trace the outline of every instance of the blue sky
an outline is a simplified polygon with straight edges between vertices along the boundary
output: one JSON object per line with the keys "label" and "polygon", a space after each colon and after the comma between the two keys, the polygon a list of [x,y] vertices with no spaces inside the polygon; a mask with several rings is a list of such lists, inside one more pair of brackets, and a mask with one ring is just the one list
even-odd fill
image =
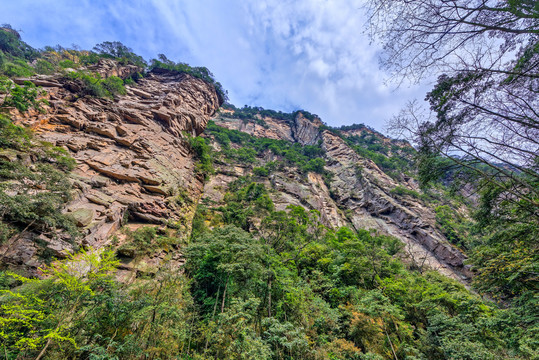
{"label": "blue sky", "polygon": [[186,1],[174,0],[92,0],[0,0],[0,23],[9,23],[16,29],[21,29],[23,39],[31,45],[39,48],[46,45],[79,46],[86,50],[103,41],[120,41],[147,59],[162,53],[172,60],[209,68],[229,92],[230,102],[240,107],[246,104],[284,111],[291,111],[301,108],[317,114],[329,125],[364,123],[382,131],[385,121],[398,112],[408,100],[416,98],[423,99],[427,86],[402,86],[397,89],[394,83],[387,83],[387,74],[379,68],[377,59],[379,47],[371,44],[364,33],[364,16],[360,1],[347,0],[257,0],[251,1],[199,0]]}

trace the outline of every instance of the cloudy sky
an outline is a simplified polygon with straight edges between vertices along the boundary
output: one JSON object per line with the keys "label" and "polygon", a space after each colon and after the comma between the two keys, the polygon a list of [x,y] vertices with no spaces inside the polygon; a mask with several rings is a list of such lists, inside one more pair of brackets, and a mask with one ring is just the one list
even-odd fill
{"label": "cloudy sky", "polygon": [[16,29],[22,30],[23,39],[34,47],[59,44],[66,47],[75,44],[86,50],[103,41],[120,41],[148,60],[161,52],[172,60],[209,68],[228,91],[231,103],[237,106],[249,105],[284,111],[304,109],[317,114],[329,125],[364,123],[380,130],[384,129],[384,122],[399,110],[409,100],[416,98],[423,99],[427,87],[402,85],[397,89],[395,84],[386,82],[387,76],[384,71],[379,69],[377,58],[380,47],[371,44],[365,34],[364,17],[361,1],[347,0],[257,0],[250,1],[198,0],[187,1],[173,0],[0,0],[0,23],[9,23]]}

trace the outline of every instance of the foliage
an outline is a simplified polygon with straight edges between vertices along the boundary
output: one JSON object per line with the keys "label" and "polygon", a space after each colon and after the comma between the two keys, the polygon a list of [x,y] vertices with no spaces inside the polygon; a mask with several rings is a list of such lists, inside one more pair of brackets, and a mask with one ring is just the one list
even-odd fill
{"label": "foliage", "polygon": [[437,223],[445,237],[452,243],[466,249],[470,246],[466,242],[470,238],[471,230],[471,220],[465,218],[448,205],[440,205],[435,208],[436,218]]}
{"label": "foliage", "polygon": [[[383,136],[375,131],[361,124],[356,124],[348,126],[342,126],[339,128],[327,128],[331,131],[335,133],[339,136],[353,149],[361,156],[372,160],[387,174],[396,179],[401,179],[403,174],[412,175],[410,171],[413,168],[415,151],[414,148],[408,145],[397,145],[392,142],[385,142]],[[350,130],[354,131],[361,130],[361,135],[349,134],[345,133]]]}
{"label": "foliage", "polygon": [[5,93],[6,95],[1,106],[3,107],[7,107],[11,106],[17,108],[20,112],[24,112],[31,108],[41,111],[41,104],[48,104],[47,100],[43,99],[38,99],[39,96],[44,94],[42,90],[29,81],[24,82],[23,86],[19,86],[8,79],[0,79],[0,93]]}
{"label": "foliage", "polygon": [[253,107],[246,105],[242,108],[238,108],[231,104],[225,103],[222,107],[223,109],[232,111],[232,113],[226,113],[226,117],[235,118],[245,120],[253,120],[260,125],[264,126],[265,124],[263,118],[268,117],[270,118],[284,120],[291,124],[296,119],[299,114],[312,121],[319,116],[310,113],[304,110],[297,110],[291,113],[284,113],[280,111],[276,111],[269,109],[265,109],[261,107]]}
{"label": "foliage", "polygon": [[117,41],[109,42],[111,41],[107,41],[96,45],[93,50],[100,55],[105,57],[110,58],[117,60],[122,64],[130,64],[138,66],[141,68],[145,68],[147,65],[146,61],[140,56],[134,53],[132,49]]}
{"label": "foliage", "polygon": [[251,182],[249,178],[242,177],[230,184],[229,188],[230,192],[227,192],[224,199],[225,205],[217,209],[222,213],[222,218],[225,224],[232,224],[243,229],[248,231],[252,227],[254,218],[272,211],[274,207],[273,203],[268,194],[266,189],[263,184]]}
{"label": "foliage", "polygon": [[66,75],[67,79],[76,80],[82,85],[82,89],[81,93],[84,95],[89,95],[99,97],[108,97],[112,98],[116,95],[125,95],[126,93],[123,80],[121,78],[114,76],[102,79],[99,74],[94,74],[82,71],[78,71],[74,72],[71,72]]}
{"label": "foliage", "polygon": [[[319,356],[334,359],[354,358],[361,359],[427,358],[432,359],[485,359],[523,357],[534,352],[524,343],[519,343],[510,331],[506,333],[507,325],[523,336],[534,325],[530,317],[526,324],[517,322],[512,310],[500,310],[484,302],[457,283],[434,272],[418,273],[407,269],[396,257],[402,246],[397,239],[365,231],[355,232],[344,227],[335,232],[320,225],[317,216],[299,207],[290,207],[288,212],[270,212],[259,227],[259,239],[236,227],[226,226],[194,237],[186,253],[186,271],[193,280],[192,294],[201,312],[199,335],[193,343],[193,349],[210,357],[227,358],[249,357],[253,344],[257,344],[260,358],[284,359],[299,358],[313,359]],[[252,193],[246,187],[238,190],[244,194]],[[527,342],[533,341],[533,335],[526,335]],[[243,351],[237,352],[241,342]]]}
{"label": "foliage", "polygon": [[33,60],[38,56],[38,52],[20,39],[20,36],[17,31],[13,30],[10,25],[4,24],[0,29],[0,51],[10,55],[14,57],[22,58],[28,60]]}
{"label": "foliage", "polygon": [[[474,215],[476,223],[474,236],[468,240],[471,256],[471,264],[477,272],[475,285],[480,289],[506,301],[519,301],[521,295],[530,289],[529,283],[537,280],[537,240],[535,234],[539,233],[539,174],[537,140],[539,134],[537,106],[539,49],[539,8],[536,1],[449,1],[430,0],[385,2],[374,0],[368,2],[369,18],[373,37],[384,43],[383,65],[402,78],[420,79],[436,71],[440,74],[432,90],[426,94],[429,110],[413,102],[392,119],[389,128],[399,135],[407,137],[417,145],[419,177],[424,187],[441,178],[459,190],[466,187],[479,193],[478,208]],[[454,226],[444,223],[444,230],[453,236]]]}
{"label": "foliage", "polygon": [[264,157],[265,153],[270,152],[280,158],[275,162],[268,162],[264,167],[257,170],[258,175],[263,174],[270,173],[274,167],[286,165],[297,167],[302,173],[313,172],[326,175],[325,162],[323,158],[324,152],[319,144],[315,145],[307,145],[303,146],[298,143],[293,143],[288,141],[254,137],[246,133],[235,130],[231,130],[218,126],[213,122],[209,122],[205,133],[213,137],[223,148],[222,152],[227,158],[235,159],[242,163],[253,164],[257,164],[257,157]]}
{"label": "foliage", "polygon": [[200,79],[213,86],[218,96],[220,105],[224,103],[228,100],[228,95],[220,83],[216,81],[213,74],[205,67],[192,67],[188,64],[179,62],[175,63],[162,54],[159,54],[158,59],[152,59],[151,61],[150,70],[164,70],[179,73],[185,73]]}
{"label": "foliage", "polygon": [[196,167],[197,173],[202,174],[204,177],[206,179],[215,172],[213,166],[213,159],[212,150],[206,139],[199,137],[189,137],[188,140],[197,160]]}
{"label": "foliage", "polygon": [[[36,144],[28,130],[12,123],[9,118],[0,114],[0,151],[12,155],[0,160],[0,220],[2,224],[0,232],[0,242],[4,241],[15,233],[25,229],[36,229],[44,233],[54,233],[55,229],[65,229],[73,235],[77,232],[74,225],[60,210],[71,197],[70,191],[71,186],[65,175],[74,168],[74,160],[68,156],[65,150],[45,144]],[[26,162],[30,157],[34,157],[33,165],[29,167]]]}
{"label": "foliage", "polygon": [[79,255],[73,255],[63,262],[55,262],[49,266],[42,269],[45,280],[35,280],[12,273],[5,273],[23,285],[17,289],[0,289],[0,322],[2,329],[0,336],[4,353],[16,357],[27,357],[41,353],[40,357],[46,352],[49,347],[65,345],[64,351],[71,349],[77,349],[77,344],[73,335],[68,330],[81,314],[77,311],[94,297],[96,287],[102,285],[111,280],[110,273],[117,264],[111,251],[106,251],[98,255],[93,253],[83,252]]}
{"label": "foliage", "polygon": [[150,226],[144,226],[132,231],[127,228],[124,231],[126,235],[125,243],[118,249],[119,253],[133,258],[142,255],[151,255],[158,250],[170,251],[178,242],[166,229],[162,229]]}
{"label": "foliage", "polygon": [[50,62],[44,59],[38,59],[35,65],[35,69],[36,73],[40,74],[49,75],[53,74],[56,70],[54,65]]}
{"label": "foliage", "polygon": [[407,195],[405,196],[410,196],[414,198],[419,199],[421,198],[421,193],[420,195],[417,191],[409,189],[403,186],[398,185],[390,191],[390,193],[402,196]]}

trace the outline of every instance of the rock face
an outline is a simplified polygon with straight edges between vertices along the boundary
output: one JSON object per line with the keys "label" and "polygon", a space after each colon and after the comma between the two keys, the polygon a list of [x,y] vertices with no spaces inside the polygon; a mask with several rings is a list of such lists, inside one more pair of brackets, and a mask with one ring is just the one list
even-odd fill
{"label": "rock face", "polygon": [[[66,81],[61,78],[51,79],[36,78],[30,80],[45,87],[50,106],[45,107],[45,113],[30,112],[15,117],[16,121],[32,127],[40,139],[66,149],[78,163],[71,176],[75,191],[73,199],[64,210],[78,225],[83,235],[77,245],[99,247],[105,244],[122,224],[122,219],[128,216],[134,221],[159,224],[173,224],[187,235],[196,205],[203,188],[202,178],[196,174],[194,161],[187,139],[187,134],[196,136],[204,130],[208,120],[219,106],[217,94],[212,86],[189,75],[162,71],[158,73],[151,73],[133,86],[127,86],[127,95],[112,100],[77,96]],[[32,267],[38,263],[35,258],[36,250],[30,238],[32,234],[24,234],[0,250],[4,262]],[[115,76],[126,77],[139,70],[133,66],[123,67],[112,61],[104,60],[94,70],[105,76]],[[73,248],[71,244],[59,237],[42,238],[49,249],[56,248],[57,256]]]}
{"label": "rock face", "polygon": [[[245,132],[254,136],[286,140],[308,145],[320,143],[325,152],[326,169],[334,174],[328,188],[320,175],[311,173],[307,177],[301,176],[293,169],[272,173],[269,178],[268,187],[277,191],[270,192],[277,209],[281,210],[290,204],[318,210],[324,223],[333,227],[348,226],[358,229],[374,229],[382,233],[397,236],[405,245],[405,252],[417,263],[423,263],[447,275],[460,280],[466,279],[469,274],[464,265],[465,255],[449,243],[436,227],[434,212],[421,201],[408,195],[396,195],[390,191],[398,186],[403,186],[412,190],[416,190],[413,183],[400,183],[387,175],[370,159],[362,158],[339,137],[330,131],[320,129],[321,121],[316,118],[312,121],[299,114],[290,124],[283,120],[264,118],[264,124],[252,122],[245,123],[241,120],[227,117],[225,113],[213,119],[217,125]],[[220,173],[206,185],[205,195],[214,201],[219,201],[222,197],[217,189],[226,189],[226,184],[247,173],[245,169],[230,171],[235,168],[229,164],[220,169]]]}
{"label": "rock face", "polygon": [[[20,83],[29,80],[45,88],[50,106],[46,106],[44,113],[30,112],[23,114],[13,113],[15,120],[33,128],[38,138],[66,149],[78,164],[70,176],[74,189],[73,199],[63,210],[80,228],[82,236],[73,244],[65,234],[46,235],[24,232],[0,248],[1,262],[35,269],[39,265],[37,241],[56,257],[61,257],[78,246],[100,247],[108,243],[127,217],[134,223],[172,225],[181,234],[188,235],[196,206],[202,196],[218,204],[222,202],[228,185],[240,176],[249,175],[250,167],[240,163],[218,164],[216,174],[205,184],[195,170],[195,161],[188,142],[188,135],[199,136],[221,104],[213,86],[191,76],[161,70],[152,72],[132,86],[127,86],[127,94],[113,100],[78,96],[76,83],[59,77],[37,77],[15,80]],[[435,226],[435,214],[423,202],[408,195],[398,195],[391,191],[398,185],[414,190],[414,183],[399,183],[379,169],[374,162],[360,156],[337,135],[320,127],[322,123],[318,118],[308,119],[300,111],[292,121],[267,118],[247,122],[227,117],[226,110],[215,121],[220,126],[245,132],[254,136],[285,140],[306,145],[320,145],[325,151],[326,168],[334,175],[328,184],[320,174],[300,175],[294,167],[278,171],[263,179],[269,190],[277,210],[283,210],[289,205],[299,205],[320,211],[322,222],[333,227],[348,226],[358,229],[372,229],[398,237],[406,244],[406,252],[418,263],[425,263],[445,274],[460,279],[466,276],[463,254],[449,243]],[[141,70],[134,66],[121,66],[111,60],[102,60],[93,70],[104,76],[126,77]],[[147,263],[157,263],[165,255],[161,254]],[[125,269],[131,269],[131,265],[124,264]]]}

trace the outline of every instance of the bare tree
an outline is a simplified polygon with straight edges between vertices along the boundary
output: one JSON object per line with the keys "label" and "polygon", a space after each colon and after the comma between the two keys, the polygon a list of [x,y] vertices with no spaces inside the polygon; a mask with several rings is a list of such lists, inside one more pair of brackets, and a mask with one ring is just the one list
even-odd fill
{"label": "bare tree", "polygon": [[[479,70],[537,77],[537,57],[530,63],[528,69],[507,69],[507,61],[515,58],[515,54],[524,52],[535,44],[539,35],[539,5],[533,0],[370,0],[367,3],[371,37],[384,45],[382,65],[397,75],[417,80],[434,72],[451,73],[462,71]],[[527,73],[535,67],[535,74]]]}
{"label": "bare tree", "polygon": [[[426,97],[431,109],[422,108],[417,102],[412,103],[390,122],[389,129],[409,138],[419,147],[420,173],[427,182],[444,171],[434,166],[444,164],[445,170],[457,168],[471,180],[497,188],[497,201],[523,205],[532,216],[539,218],[539,2],[528,0],[495,1],[491,0],[373,0],[368,2],[371,36],[385,44],[381,62],[398,80],[409,79],[416,81],[436,73],[441,74],[434,88]],[[447,161],[438,162],[440,156]]]}

